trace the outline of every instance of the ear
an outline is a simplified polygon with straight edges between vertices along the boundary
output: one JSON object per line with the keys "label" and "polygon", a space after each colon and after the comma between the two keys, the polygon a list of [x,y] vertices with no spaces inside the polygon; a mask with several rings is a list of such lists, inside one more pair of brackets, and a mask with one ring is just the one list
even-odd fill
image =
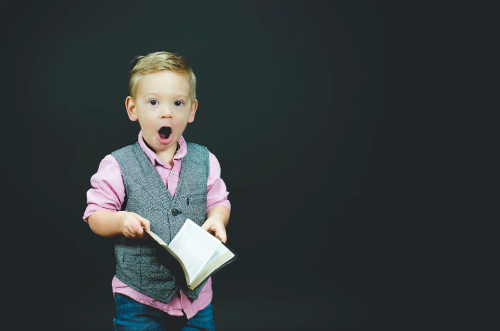
{"label": "ear", "polygon": [[131,98],[133,97],[128,96],[125,101],[125,104],[129,118],[132,121],[137,121],[138,117],[137,117],[135,104],[133,99]]}
{"label": "ear", "polygon": [[196,110],[197,112],[198,105],[198,101],[199,100],[195,99],[190,110],[190,114],[189,116],[188,123],[192,123],[194,121]]}

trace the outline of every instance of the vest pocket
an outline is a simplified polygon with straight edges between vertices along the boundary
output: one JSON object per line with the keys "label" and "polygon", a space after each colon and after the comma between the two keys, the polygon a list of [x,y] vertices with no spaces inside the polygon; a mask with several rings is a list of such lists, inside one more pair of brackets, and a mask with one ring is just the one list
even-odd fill
{"label": "vest pocket", "polygon": [[174,277],[164,266],[160,265],[152,266],[154,265],[140,265],[140,284],[141,292],[152,297],[156,298],[163,297],[176,290],[177,286],[176,286]]}
{"label": "vest pocket", "polygon": [[207,203],[206,194],[200,194],[194,195],[189,196],[189,205],[186,204],[184,208],[185,208],[190,219],[197,224],[201,226],[204,223],[205,219]]}
{"label": "vest pocket", "polygon": [[151,282],[159,282],[157,281],[164,282],[173,281],[173,277],[171,273],[162,265],[148,265],[143,264],[140,265],[141,279],[141,286]]}

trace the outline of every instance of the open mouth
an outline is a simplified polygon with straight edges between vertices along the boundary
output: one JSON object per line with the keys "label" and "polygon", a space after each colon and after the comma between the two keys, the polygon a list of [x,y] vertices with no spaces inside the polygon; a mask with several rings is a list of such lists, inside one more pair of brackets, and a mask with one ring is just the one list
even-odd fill
{"label": "open mouth", "polygon": [[168,139],[172,132],[171,128],[169,127],[163,127],[159,130],[158,134],[159,133],[160,138],[164,139]]}
{"label": "open mouth", "polygon": [[173,140],[172,129],[169,127],[162,127],[158,132],[157,138],[158,140],[161,144],[168,144]]}

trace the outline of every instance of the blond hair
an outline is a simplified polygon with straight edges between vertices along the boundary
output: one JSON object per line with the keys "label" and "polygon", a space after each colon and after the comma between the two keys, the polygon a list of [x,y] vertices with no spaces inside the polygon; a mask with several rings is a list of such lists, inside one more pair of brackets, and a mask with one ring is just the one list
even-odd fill
{"label": "blond hair", "polygon": [[190,97],[192,103],[196,98],[196,78],[191,67],[189,65],[186,59],[180,55],[168,52],[155,52],[144,56],[137,56],[131,61],[139,60],[131,71],[129,79],[129,92],[131,97],[135,100],[138,86],[141,79],[145,75],[164,70],[169,70],[173,72],[185,75],[187,80],[190,85]]}

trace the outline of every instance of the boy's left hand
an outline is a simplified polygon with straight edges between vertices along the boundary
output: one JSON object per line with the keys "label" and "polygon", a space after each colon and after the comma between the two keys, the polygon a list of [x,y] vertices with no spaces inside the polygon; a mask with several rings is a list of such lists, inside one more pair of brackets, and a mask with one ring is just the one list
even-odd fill
{"label": "boy's left hand", "polygon": [[206,230],[224,243],[226,243],[227,239],[227,237],[225,228],[223,220],[218,217],[214,216],[207,219],[202,226],[202,229]]}

